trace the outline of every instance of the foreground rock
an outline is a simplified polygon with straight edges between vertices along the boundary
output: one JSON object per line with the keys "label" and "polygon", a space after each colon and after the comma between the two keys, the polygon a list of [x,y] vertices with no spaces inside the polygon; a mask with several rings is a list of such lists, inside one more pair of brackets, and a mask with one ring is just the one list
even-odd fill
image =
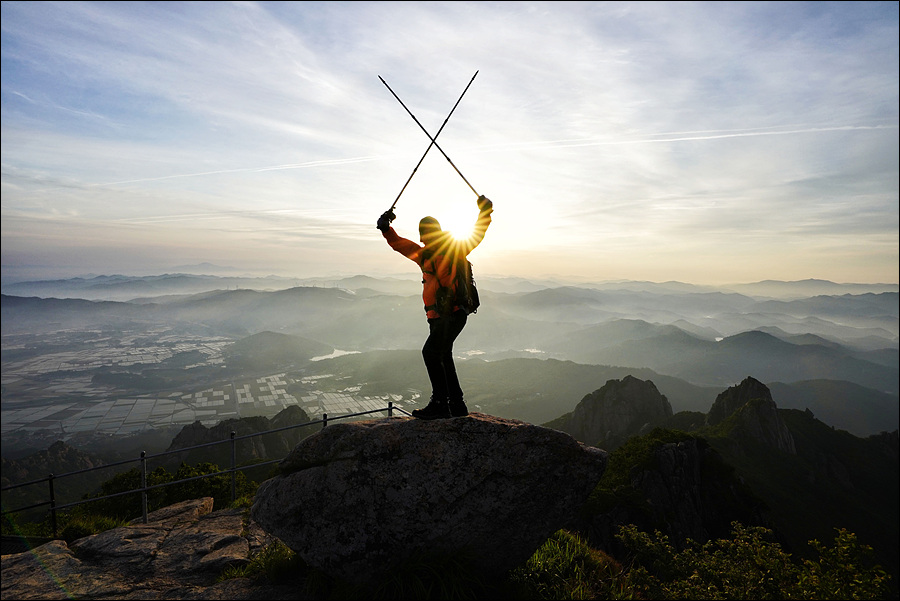
{"label": "foreground rock", "polygon": [[30,551],[2,557],[2,599],[40,599],[302,599],[294,588],[260,585],[245,578],[215,583],[226,567],[246,564],[251,555],[272,540],[255,525],[244,523],[243,510],[224,510],[211,513],[213,498],[203,498],[174,505],[149,514],[147,525],[137,520],[129,525],[77,540],[69,546],[62,540],[51,541]]}
{"label": "foreground rock", "polygon": [[298,553],[307,563],[332,576],[356,584],[371,582],[420,556],[468,556],[488,574],[500,574],[525,562],[552,533],[570,523],[602,476],[606,466],[607,452],[583,445],[561,431],[476,413],[465,418],[425,421],[402,417],[335,425],[303,440],[281,464],[281,475],[261,484],[250,515],[255,521]]}

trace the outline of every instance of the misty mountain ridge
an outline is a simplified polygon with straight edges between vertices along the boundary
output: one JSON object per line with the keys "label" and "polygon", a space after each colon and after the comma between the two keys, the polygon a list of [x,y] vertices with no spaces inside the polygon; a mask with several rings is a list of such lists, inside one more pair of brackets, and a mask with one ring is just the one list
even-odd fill
{"label": "misty mountain ridge", "polygon": [[[532,289],[513,278],[496,292],[489,277],[478,282],[483,304],[455,344],[462,374],[470,373],[473,400],[494,414],[540,423],[566,411],[556,404],[599,388],[598,373],[621,378],[625,371],[668,387],[665,393],[684,410],[706,410],[712,389],[733,384],[750,374],[764,382],[801,386],[805,382],[830,381],[851,384],[856,405],[828,397],[833,425],[863,434],[896,427],[898,383],[898,292],[867,292],[789,301],[760,300],[744,294],[673,284],[619,283]],[[289,286],[277,290],[221,289],[223,278],[203,277],[209,289],[193,294],[146,296],[131,302],[2,295],[3,362],[6,376],[11,361],[36,361],[51,349],[28,342],[38,336],[59,340],[58,332],[86,332],[81,338],[72,338],[65,352],[83,352],[97,340],[107,340],[105,357],[144,332],[168,332],[163,348],[185,335],[213,338],[231,347],[222,351],[222,364],[185,370],[206,360],[200,351],[175,356],[162,363],[86,370],[87,377],[124,395],[213,384],[201,378],[221,378],[244,370],[271,374],[286,370],[307,370],[314,374],[337,369],[378,396],[397,390],[428,388],[419,350],[427,333],[419,282],[358,276],[341,280],[341,286]],[[385,371],[411,374],[404,386],[363,368],[382,352],[397,352],[383,363]],[[82,377],[77,372],[44,374],[48,382]],[[97,282],[107,284],[125,277],[116,275]],[[313,366],[310,358],[334,356]],[[797,393],[818,412],[816,401]],[[16,397],[4,394],[4,410]],[[26,379],[14,389],[27,394]],[[490,383],[503,380],[506,390]],[[862,406],[856,419],[848,416]],[[545,383],[531,376],[542,373]]]}
{"label": "misty mountain ridge", "polygon": [[[298,286],[362,288],[367,287],[382,291],[397,291],[386,286],[395,285],[402,288],[419,280],[406,276],[372,276],[362,275],[306,278],[283,276],[221,275],[239,270],[229,267],[202,264],[198,266],[179,266],[172,273],[139,276],[115,275],[94,275],[48,280],[19,281],[3,284],[3,294],[19,296],[46,296],[86,298],[92,300],[130,300],[153,290],[155,295],[170,294],[191,294],[212,289],[249,288],[261,290],[275,290]],[[525,278],[482,274],[476,268],[476,280],[481,288],[496,292],[523,293],[549,288],[583,288],[599,290],[615,290],[656,294],[733,293],[750,297],[789,300],[820,296],[890,292],[900,292],[898,284],[869,284],[841,283],[812,279],[796,281],[766,281],[715,286],[693,284],[675,281],[657,282],[622,280],[595,282],[590,281],[566,282],[551,279],[531,280]]]}
{"label": "misty mountain ridge", "polygon": [[[862,286],[835,284],[839,297],[811,297],[801,300],[758,299],[733,292],[711,291],[694,286],[686,292],[683,286],[672,288],[663,284],[653,285],[653,292],[632,283],[530,288],[526,290],[509,291],[501,279],[478,279],[479,290],[488,297],[494,297],[508,315],[540,321],[554,321],[580,325],[624,318],[636,318],[662,324],[685,320],[697,327],[714,330],[723,336],[761,327],[777,326],[792,334],[817,333],[831,339],[849,340],[876,337],[896,341],[899,332],[897,311],[898,299],[897,286],[873,285],[860,294],[848,294],[847,290]],[[241,283],[232,279],[207,276],[170,275],[147,278],[116,276],[99,276],[97,285],[103,292],[89,293],[87,281],[77,279],[57,281],[19,283],[3,287],[5,295],[109,300],[109,286],[127,286],[115,295],[119,301],[138,299],[143,305],[163,296],[197,294],[204,292],[237,290],[280,291],[290,288],[323,288],[342,289],[364,296],[391,295],[416,297],[421,291],[419,280],[356,276],[332,281],[312,280],[302,283],[281,279],[275,282],[259,278]],[[126,295],[127,287],[136,282],[140,289]],[[895,292],[873,292],[891,286]],[[149,295],[145,285],[157,287]],[[161,282],[171,290],[164,292],[159,287]]]}
{"label": "misty mountain ridge", "polygon": [[[677,283],[609,282],[579,286],[565,285],[550,287],[513,278],[481,278],[477,280],[484,302],[483,314],[491,306],[500,308],[508,318],[547,323],[559,322],[568,332],[593,324],[619,319],[641,319],[652,323],[690,325],[696,334],[726,336],[753,329],[777,327],[790,334],[815,334],[865,351],[898,346],[897,285],[828,284],[838,297],[803,297],[802,292],[808,282],[786,283],[780,289],[793,291],[792,296],[783,298],[756,297],[730,291]],[[177,274],[151,277],[98,276],[94,289],[87,280],[79,279],[21,283],[4,286],[5,295],[128,301],[150,304],[183,300],[189,295],[217,291],[251,290],[274,292],[294,288],[319,288],[342,289],[362,297],[395,296],[417,299],[422,291],[418,280],[361,276],[330,280],[318,279],[299,280],[257,278],[253,280]],[[509,327],[528,324],[507,323]],[[271,325],[268,329],[278,330],[279,326]],[[820,288],[826,283],[816,280]]]}
{"label": "misty mountain ridge", "polygon": [[[541,356],[591,363],[643,367],[707,384],[730,383],[755,369],[722,372],[718,365],[742,362],[737,355],[748,349],[754,353],[779,352],[813,359],[795,379],[825,378],[824,363],[829,371],[845,356],[852,364],[844,371],[872,371],[864,381],[855,376],[849,380],[884,391],[897,388],[881,386],[885,376],[878,371],[896,369],[892,352],[898,348],[897,292],[841,297],[838,304],[827,304],[831,320],[816,315],[796,316],[800,305],[792,305],[792,314],[752,311],[755,301],[740,295],[659,295],[605,292],[570,287],[514,294],[483,291],[482,307],[457,343],[458,352],[482,351],[486,358],[513,350],[535,349]],[[190,322],[238,338],[267,330],[303,336],[338,349],[358,351],[420,347],[422,334],[420,294],[402,295],[372,293],[368,280],[362,294],[347,288],[294,287],[276,291],[217,290],[191,295],[130,303],[3,296],[4,334],[113,320],[109,324],[155,321],[162,323]],[[757,335],[738,344],[731,337],[755,330]],[[857,305],[867,323],[852,327]],[[715,359],[707,369],[687,362]],[[826,343],[817,344],[817,338],[796,339],[792,336],[814,336]],[[719,380],[702,374],[719,371]],[[877,364],[872,370],[857,361]],[[787,379],[779,373],[768,379]],[[868,327],[874,319],[881,327]]]}

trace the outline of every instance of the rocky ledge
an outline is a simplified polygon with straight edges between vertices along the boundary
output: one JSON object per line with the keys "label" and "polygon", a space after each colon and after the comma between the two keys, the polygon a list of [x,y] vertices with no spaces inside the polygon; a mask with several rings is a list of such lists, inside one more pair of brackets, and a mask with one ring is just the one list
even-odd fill
{"label": "rocky ledge", "polygon": [[607,452],[584,445],[561,431],[477,413],[463,418],[425,421],[403,417],[332,425],[302,440],[280,464],[280,475],[261,484],[251,512],[239,509],[213,510],[213,498],[186,501],[148,514],[148,524],[139,519],[125,526],[71,542],[51,541],[26,552],[2,556],[2,599],[311,599],[301,586],[276,586],[241,578],[217,581],[228,567],[246,565],[255,554],[278,539],[295,551],[307,564],[336,579],[359,585],[374,581],[422,554],[465,555],[493,576],[525,562],[553,532],[568,525],[600,479],[607,465]]}
{"label": "rocky ledge", "polygon": [[304,599],[295,587],[261,585],[249,579],[233,579],[216,583],[217,579],[227,567],[247,564],[252,555],[274,539],[243,517],[245,510],[231,509],[212,512],[213,498],[204,498],[183,502],[148,514],[148,524],[137,519],[128,525],[77,540],[70,545],[61,540],[52,541],[26,552],[2,556],[2,598],[19,600],[40,599],[133,599],[138,600],[193,599],[277,600]]}

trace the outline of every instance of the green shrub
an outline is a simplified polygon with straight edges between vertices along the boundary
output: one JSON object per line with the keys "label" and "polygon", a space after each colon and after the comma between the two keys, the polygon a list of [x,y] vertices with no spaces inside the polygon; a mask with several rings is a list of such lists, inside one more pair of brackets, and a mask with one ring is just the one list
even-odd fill
{"label": "green shrub", "polygon": [[872,559],[874,555],[872,547],[858,544],[856,535],[844,529],[837,529],[834,546],[829,549],[814,539],[809,543],[819,555],[818,561],[804,560],[798,583],[802,591],[815,591],[814,596],[819,599],[883,599],[890,584],[890,577],[879,565],[875,565]]}
{"label": "green shrub", "polygon": [[265,578],[274,583],[282,584],[295,581],[305,570],[305,565],[298,555],[280,541],[275,541],[253,556],[247,565],[227,568],[219,578],[219,581],[235,578]]}
{"label": "green shrub", "polygon": [[229,508],[235,508],[248,509],[252,507],[254,501],[254,497],[255,491],[252,493],[248,492],[241,495],[228,505]]}
{"label": "green shrub", "polygon": [[630,592],[622,586],[624,579],[621,565],[604,553],[591,548],[579,535],[561,529],[548,539],[523,566],[511,571],[509,583],[517,598],[558,600],[611,598],[618,599],[630,598]]}
{"label": "green shrub", "polygon": [[801,563],[793,563],[790,554],[783,551],[778,543],[771,541],[772,531],[759,527],[745,527],[736,522],[732,524],[734,538],[709,541],[703,544],[688,540],[685,549],[679,552],[672,547],[668,538],[657,531],[654,538],[630,525],[621,528],[618,537],[634,554],[634,564],[628,572],[628,580],[635,593],[643,598],[660,599],[880,599],[887,595],[889,577],[881,567],[870,565],[872,549],[858,544],[855,535],[839,530],[833,548],[827,548],[816,541],[809,542],[821,556],[817,561],[805,560]]}
{"label": "green shrub", "polygon": [[[232,480],[230,472],[218,474],[221,470],[216,464],[202,463],[192,466],[182,463],[174,475],[163,467],[159,467],[147,474],[147,486],[152,487],[147,494],[148,511],[153,511],[179,502],[206,497],[213,497],[215,510],[232,506]],[[99,492],[92,497],[99,499],[86,505],[92,513],[111,516],[125,520],[134,519],[142,515],[141,476],[138,467],[116,475],[102,484]],[[238,471],[235,475],[236,496],[252,498],[258,487],[258,483],[248,480],[244,472]],[[120,495],[106,500],[98,498],[116,494]],[[186,479],[190,480],[176,484],[171,483]],[[130,494],[120,494],[128,491],[138,491]]]}
{"label": "green shrub", "polygon": [[51,535],[51,529],[47,521],[39,522],[35,522],[23,521],[20,514],[12,513],[2,513],[2,534],[7,536],[46,537]]}
{"label": "green shrub", "polygon": [[125,525],[126,522],[112,517],[89,514],[77,514],[65,520],[65,524],[61,529],[59,533],[62,539],[69,543],[84,537],[102,532]]}
{"label": "green shrub", "polygon": [[[118,519],[129,520],[142,515],[142,499],[140,491],[142,484],[140,468],[133,468],[124,472],[119,473],[103,483],[97,493],[93,495],[86,495],[85,499],[97,499],[81,506],[94,514],[112,516]],[[153,486],[171,481],[172,475],[164,468],[160,467],[147,474],[147,486]],[[148,511],[159,507],[164,497],[164,489],[157,488],[148,491]],[[110,495],[119,495],[108,499],[100,498]],[[130,494],[120,494],[128,491],[138,491]]]}
{"label": "green shrub", "polygon": [[655,468],[655,453],[662,444],[683,442],[689,440],[696,440],[701,447],[707,446],[706,442],[682,431],[656,428],[646,435],[632,437],[609,454],[607,466],[600,481],[592,492],[581,511],[587,516],[603,514],[620,505],[637,509],[643,511],[647,506],[647,501],[642,493],[632,486],[631,478],[634,471],[641,471]]}
{"label": "green shrub", "polygon": [[331,578],[317,570],[307,566],[283,543],[277,542],[253,557],[248,565],[227,569],[220,578],[265,578],[274,583],[301,583],[305,591],[316,598],[333,599],[534,599],[559,600],[605,598],[631,599],[630,591],[623,586],[625,579],[620,565],[605,554],[590,548],[579,535],[560,530],[541,546],[524,566],[512,571],[505,582],[486,582],[472,558],[463,553],[451,555],[424,554],[411,559],[378,582],[364,588]]}
{"label": "green shrub", "polygon": [[[191,467],[183,462],[169,481],[173,482],[184,480],[188,481],[163,487],[163,495],[159,505],[154,508],[165,507],[182,501],[207,497],[214,497],[214,509],[220,509],[230,506],[232,502],[232,477],[230,473],[223,473],[202,478],[197,477],[215,473],[222,471],[217,465],[210,463],[201,463]],[[256,483],[248,480],[243,472],[239,471],[234,476],[236,498],[253,495],[258,487]]]}

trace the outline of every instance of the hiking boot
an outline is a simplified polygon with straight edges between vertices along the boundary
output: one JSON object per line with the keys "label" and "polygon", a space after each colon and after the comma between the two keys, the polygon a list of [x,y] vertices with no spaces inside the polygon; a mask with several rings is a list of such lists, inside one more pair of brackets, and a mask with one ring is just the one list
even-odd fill
{"label": "hiking boot", "polygon": [[429,403],[425,408],[411,411],[414,418],[426,420],[451,418],[451,415],[446,398],[439,401],[436,401],[433,396]]}
{"label": "hiking boot", "polygon": [[452,417],[458,417],[467,416],[469,413],[465,402],[461,399],[458,400],[453,400],[449,401],[449,410]]}

